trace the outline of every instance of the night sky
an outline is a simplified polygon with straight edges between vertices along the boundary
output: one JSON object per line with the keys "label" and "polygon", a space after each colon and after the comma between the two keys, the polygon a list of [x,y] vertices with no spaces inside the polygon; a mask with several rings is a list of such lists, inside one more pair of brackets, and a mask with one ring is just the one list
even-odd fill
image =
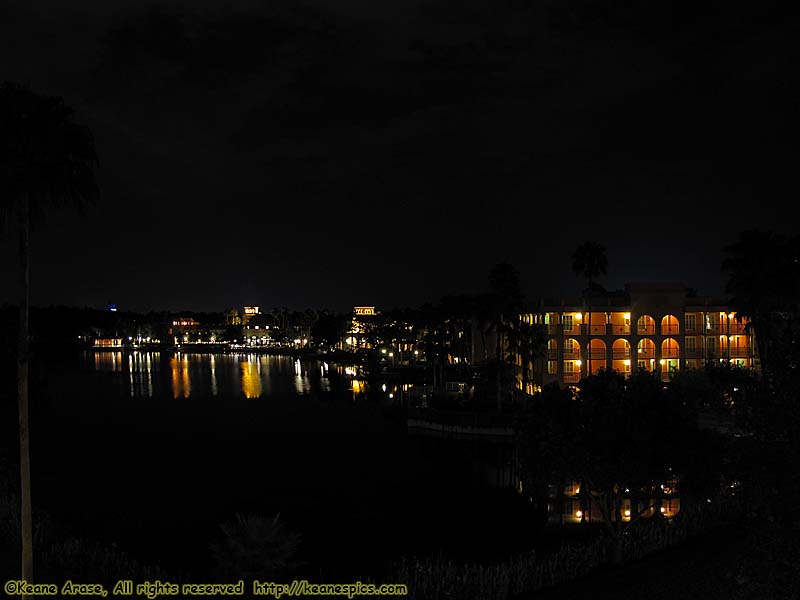
{"label": "night sky", "polygon": [[[122,309],[218,310],[243,304],[344,309],[359,304],[414,306],[447,293],[483,291],[490,266],[506,260],[519,268],[529,297],[577,294],[583,283],[572,272],[570,254],[582,241],[595,240],[608,247],[609,274],[601,283],[614,290],[628,281],[682,281],[708,295],[722,293],[722,248],[740,230],[756,226],[786,232],[795,225],[786,209],[797,200],[797,132],[800,20],[755,1],[746,11],[730,3],[546,1],[535,8],[523,1],[384,0],[237,2],[34,2],[0,1],[0,78],[29,83],[35,91],[63,96],[96,135],[102,199],[82,217],[58,211],[34,236],[32,303],[101,306],[113,301]],[[14,302],[14,247],[3,234],[0,301]]]}

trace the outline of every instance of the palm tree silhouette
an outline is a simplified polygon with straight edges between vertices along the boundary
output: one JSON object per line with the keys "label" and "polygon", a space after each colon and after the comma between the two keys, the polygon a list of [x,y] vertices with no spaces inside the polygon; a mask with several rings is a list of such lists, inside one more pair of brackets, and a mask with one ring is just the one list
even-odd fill
{"label": "palm tree silhouette", "polygon": [[15,219],[19,244],[19,275],[22,290],[19,313],[18,383],[21,504],[22,579],[33,583],[33,546],[28,407],[29,402],[28,371],[30,356],[29,331],[30,268],[30,238],[31,224],[39,219],[47,207],[62,204],[71,204],[80,208],[98,195],[93,168],[98,162],[91,131],[73,121],[74,111],[66,106],[62,98],[38,95],[23,85],[7,82],[0,85],[0,186],[4,193],[0,202],[3,218]]}
{"label": "palm tree silhouette", "polygon": [[772,345],[779,336],[778,315],[797,303],[796,299],[798,294],[796,254],[784,238],[772,232],[754,229],[740,232],[736,241],[723,248],[726,255],[722,265],[723,271],[729,273],[725,292],[732,294],[731,306],[739,318],[744,317],[749,318],[749,325],[755,336],[761,367],[765,380],[769,380],[769,369],[773,367]]}
{"label": "palm tree silhouette", "polygon": [[505,338],[508,328],[507,318],[511,315],[518,315],[524,300],[519,272],[510,263],[498,263],[491,268],[488,278],[490,294],[489,300],[493,303],[493,315],[496,338],[495,362],[497,369],[496,377],[497,391],[497,409],[502,413],[505,384],[504,378],[506,367],[503,353],[507,342]]}
{"label": "palm tree silhouette", "polygon": [[[577,275],[581,275],[588,280],[588,314],[589,314],[587,327],[589,336],[591,336],[591,324],[592,302],[593,285],[594,279],[601,275],[605,275],[607,270],[607,261],[605,248],[597,242],[585,242],[576,249],[572,256],[572,269]],[[591,356],[591,343],[590,341],[587,354],[588,366],[588,375],[592,375]]]}

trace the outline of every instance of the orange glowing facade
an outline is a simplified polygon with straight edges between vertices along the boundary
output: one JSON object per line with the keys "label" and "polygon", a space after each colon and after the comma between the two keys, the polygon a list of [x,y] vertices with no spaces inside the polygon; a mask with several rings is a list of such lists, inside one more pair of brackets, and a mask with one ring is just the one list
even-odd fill
{"label": "orange glowing facade", "polygon": [[723,302],[688,295],[686,287],[680,284],[628,284],[623,292],[596,295],[592,300],[590,313],[588,299],[580,303],[541,303],[537,310],[520,315],[522,322],[544,326],[546,337],[545,356],[529,366],[540,384],[556,381],[563,385],[575,384],[582,378],[601,369],[613,369],[628,375],[639,368],[660,373],[661,379],[668,382],[671,374],[681,369],[702,367],[708,361],[717,361],[747,368],[758,367],[754,336],[745,318],[740,318]]}

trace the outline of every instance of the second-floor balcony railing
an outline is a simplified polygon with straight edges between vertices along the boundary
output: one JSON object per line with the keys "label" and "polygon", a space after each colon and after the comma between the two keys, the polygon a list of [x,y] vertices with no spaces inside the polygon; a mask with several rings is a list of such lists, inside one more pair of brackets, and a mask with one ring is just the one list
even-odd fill
{"label": "second-floor balcony railing", "polygon": [[678,348],[662,348],[662,358],[679,358],[679,352]]}
{"label": "second-floor balcony railing", "polygon": [[556,349],[548,349],[547,351],[547,355],[548,359],[553,360],[558,358],[558,350]]}
{"label": "second-floor balcony railing", "polygon": [[611,333],[615,335],[630,335],[630,325],[616,324],[611,324]]}
{"label": "second-floor balcony railing", "polygon": [[563,327],[563,333],[566,335],[581,335],[581,328],[579,324],[574,324],[570,325],[566,324]]}
{"label": "second-floor balcony railing", "polygon": [[702,357],[703,353],[702,349],[696,348],[689,348],[685,348],[685,353],[686,357],[691,358],[695,358]]}
{"label": "second-floor balcony railing", "polygon": [[749,348],[745,347],[735,347],[731,348],[729,354],[731,357],[742,358],[751,357],[752,352]]}
{"label": "second-floor balcony railing", "polygon": [[661,325],[661,335],[677,335],[679,332],[679,326],[676,324],[665,324]]}
{"label": "second-floor balcony railing", "polygon": [[637,324],[637,335],[654,335],[655,329],[654,324]]}
{"label": "second-floor balcony railing", "polygon": [[564,382],[567,383],[577,383],[580,381],[580,377],[581,377],[580,373],[567,373],[565,372],[563,378],[564,376]]}
{"label": "second-floor balcony railing", "polygon": [[637,350],[637,354],[638,358],[654,358],[655,354],[654,350],[645,348],[644,348]]}
{"label": "second-floor balcony railing", "polygon": [[605,360],[606,358],[606,354],[605,350],[593,350],[590,352],[590,356],[592,360]]}
{"label": "second-floor balcony railing", "polygon": [[613,350],[613,359],[617,360],[630,359],[630,349],[624,349],[622,350]]}
{"label": "second-floor balcony railing", "polygon": [[550,334],[555,334],[559,333],[559,325],[557,324],[549,324],[545,327],[547,327],[547,333]]}
{"label": "second-floor balcony railing", "polygon": [[606,335],[606,324],[597,325],[599,324],[594,324],[589,326],[590,334],[593,335]]}
{"label": "second-floor balcony railing", "polygon": [[565,349],[564,352],[564,359],[572,360],[573,359],[580,359],[580,351],[576,349]]}

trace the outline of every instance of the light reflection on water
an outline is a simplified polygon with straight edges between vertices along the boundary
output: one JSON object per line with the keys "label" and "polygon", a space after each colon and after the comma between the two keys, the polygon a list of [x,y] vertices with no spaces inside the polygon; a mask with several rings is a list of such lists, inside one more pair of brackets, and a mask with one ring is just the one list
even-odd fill
{"label": "light reflection on water", "polygon": [[289,391],[302,395],[332,391],[331,377],[349,387],[344,369],[324,362],[304,361],[287,357],[250,354],[230,354],[168,353],[141,351],[126,353],[120,351],[91,352],[85,355],[84,365],[93,371],[122,374],[124,378],[125,394],[133,398],[171,397],[176,399],[194,396],[267,398],[277,391]]}

